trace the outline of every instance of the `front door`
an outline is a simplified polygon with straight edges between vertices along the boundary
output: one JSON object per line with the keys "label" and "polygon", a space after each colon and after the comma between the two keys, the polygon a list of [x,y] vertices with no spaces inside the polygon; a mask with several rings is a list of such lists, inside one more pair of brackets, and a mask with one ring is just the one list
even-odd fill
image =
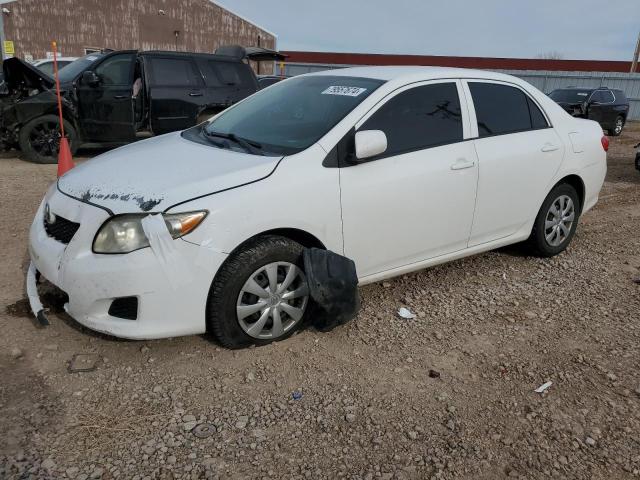
{"label": "front door", "polygon": [[340,169],[340,177],[345,255],[355,261],[359,278],[365,277],[466,248],[472,224],[478,172],[475,150],[471,141],[465,141],[468,122],[466,107],[461,107],[460,83],[450,80],[424,83],[398,90],[379,108],[356,125],[356,130],[381,130],[386,134],[388,143],[386,152],[364,163],[357,163]]}
{"label": "front door", "polygon": [[477,121],[477,140],[474,140],[479,162],[479,176],[476,209],[469,246],[474,246],[507,237],[516,233],[535,217],[550,187],[550,183],[561,164],[564,154],[564,144],[550,124],[536,102],[522,90],[514,85],[497,82],[467,82]]}
{"label": "front door", "polygon": [[202,75],[193,59],[185,56],[172,56],[150,55],[145,57],[145,68],[147,80],[150,86],[149,90],[150,120],[153,133],[157,135],[187,128],[196,124],[198,113],[206,104],[205,88]]}
{"label": "front door", "polygon": [[96,85],[84,84],[82,77],[78,80],[77,89],[79,108],[80,125],[87,140],[98,142],[127,142],[135,139],[135,133],[132,92],[135,61],[135,54],[131,52],[108,55],[93,68],[100,82]]}

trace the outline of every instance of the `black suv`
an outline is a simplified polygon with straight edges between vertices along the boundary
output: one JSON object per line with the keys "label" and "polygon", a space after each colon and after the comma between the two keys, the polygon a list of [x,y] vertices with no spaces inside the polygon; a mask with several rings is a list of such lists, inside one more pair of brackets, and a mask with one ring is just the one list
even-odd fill
{"label": "black suv", "polygon": [[[65,131],[70,140],[72,152],[82,145],[118,145],[133,141],[137,138],[185,129],[194,125],[252,94],[259,89],[257,78],[244,56],[153,51],[112,51],[87,55],[60,70],[59,74],[63,96],[63,113],[65,121]],[[40,163],[55,163],[59,144],[59,131],[54,80],[42,72],[16,58],[4,61],[3,68],[7,87],[2,94],[0,126],[0,141],[5,148],[20,148],[27,159]]]}
{"label": "black suv", "polygon": [[603,129],[608,130],[609,135],[616,136],[621,134],[625,124],[629,110],[629,102],[622,90],[612,89],[604,87],[595,89],[572,87],[553,90],[549,96],[570,114],[576,117],[587,118],[599,122]]}

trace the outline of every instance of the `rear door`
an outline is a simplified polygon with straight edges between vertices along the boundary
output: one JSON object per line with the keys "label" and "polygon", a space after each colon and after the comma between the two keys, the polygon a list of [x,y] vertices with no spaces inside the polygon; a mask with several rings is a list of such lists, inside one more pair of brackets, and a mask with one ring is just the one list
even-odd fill
{"label": "rear door", "polygon": [[479,245],[513,235],[526,225],[537,213],[545,197],[550,184],[562,161],[564,154],[564,144],[535,100],[516,84],[479,80],[466,82],[466,91],[474,106],[471,111],[476,137],[474,143],[479,162],[479,172],[476,208],[469,246]]}
{"label": "rear door", "polygon": [[602,125],[607,125],[610,121],[610,113],[613,108],[613,96],[610,92],[602,90],[595,90],[590,98],[588,108],[588,118],[598,122]]}
{"label": "rear door", "polygon": [[148,85],[151,130],[156,135],[184,129],[195,125],[199,111],[205,103],[205,90],[203,78],[193,58],[187,56],[153,55],[144,55],[145,73]]}
{"label": "rear door", "polygon": [[135,138],[132,92],[135,57],[135,52],[119,52],[107,56],[98,62],[94,63],[91,67],[100,79],[99,85],[90,85],[83,83],[82,76],[78,79],[76,92],[78,97],[80,125],[87,139],[91,141],[102,142],[127,142]]}

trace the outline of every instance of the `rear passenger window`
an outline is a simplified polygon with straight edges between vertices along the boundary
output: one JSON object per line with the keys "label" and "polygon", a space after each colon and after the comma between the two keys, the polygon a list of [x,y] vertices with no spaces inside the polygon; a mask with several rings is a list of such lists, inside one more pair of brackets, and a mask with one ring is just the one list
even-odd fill
{"label": "rear passenger window", "polygon": [[600,102],[604,104],[609,104],[614,102],[614,98],[613,93],[609,91],[604,90],[600,92],[600,98],[601,98]]}
{"label": "rear passenger window", "polygon": [[171,86],[194,87],[201,86],[202,82],[200,78],[200,74],[193,62],[189,59],[177,58],[166,58],[150,57],[150,64],[152,72],[153,86]]}
{"label": "rear passenger window", "polygon": [[381,130],[387,135],[388,147],[384,155],[385,157],[459,141],[463,140],[463,131],[460,104],[456,84],[451,82],[431,85],[416,87],[399,94],[387,102],[363,124],[360,130]]}
{"label": "rear passenger window", "polygon": [[532,99],[527,96],[527,100],[531,119],[532,129],[538,129],[547,128],[549,125],[545,117],[539,108]]}
{"label": "rear passenger window", "polygon": [[207,61],[211,75],[207,75],[208,81],[207,83],[211,86],[240,86],[244,87],[253,86],[253,81],[252,74],[249,67],[242,63],[225,62],[215,61]]}

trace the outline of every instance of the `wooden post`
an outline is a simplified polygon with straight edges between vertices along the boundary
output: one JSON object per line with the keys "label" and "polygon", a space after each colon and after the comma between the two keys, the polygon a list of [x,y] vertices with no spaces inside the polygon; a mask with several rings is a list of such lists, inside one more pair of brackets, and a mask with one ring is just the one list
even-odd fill
{"label": "wooden post", "polygon": [[632,61],[630,73],[636,73],[640,55],[640,35],[639,33],[634,54],[634,56]]}

